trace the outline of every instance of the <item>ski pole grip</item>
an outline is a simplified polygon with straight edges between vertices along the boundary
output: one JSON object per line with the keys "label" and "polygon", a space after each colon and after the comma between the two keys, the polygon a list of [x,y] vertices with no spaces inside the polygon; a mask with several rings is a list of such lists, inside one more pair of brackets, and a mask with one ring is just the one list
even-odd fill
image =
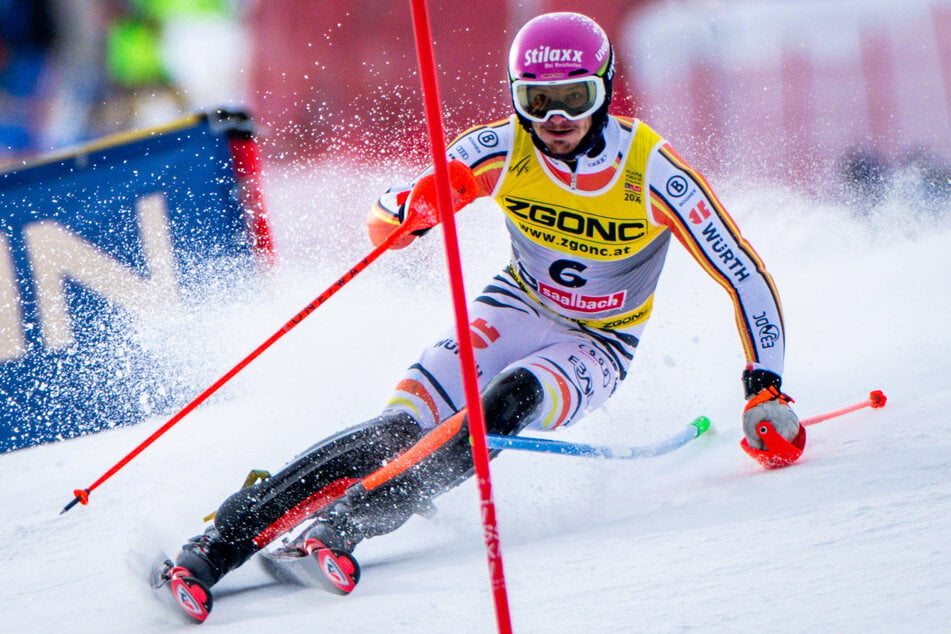
{"label": "ski pole grip", "polygon": [[[439,224],[436,183],[435,173],[430,173],[420,179],[413,188],[406,204],[404,224],[410,224],[413,230],[427,229]],[[447,163],[448,174],[450,183],[450,190],[452,213],[457,212],[475,200],[478,194],[478,184],[472,170],[464,163],[456,158]]]}

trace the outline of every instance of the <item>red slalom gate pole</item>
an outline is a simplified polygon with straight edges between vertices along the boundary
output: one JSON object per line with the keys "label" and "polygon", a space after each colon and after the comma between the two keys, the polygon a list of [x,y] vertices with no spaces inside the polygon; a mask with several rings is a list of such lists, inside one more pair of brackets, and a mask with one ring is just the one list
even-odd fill
{"label": "red slalom gate pole", "polygon": [[887,398],[881,390],[875,390],[870,393],[869,398],[864,401],[836,410],[823,414],[803,419],[799,422],[804,426],[810,426],[866,407],[877,408],[883,407],[886,403]]}
{"label": "red slalom gate pole", "polygon": [[500,633],[510,634],[512,630],[495,509],[493,500],[485,424],[478,384],[474,351],[472,346],[456,228],[451,200],[448,162],[445,153],[445,141],[428,12],[425,0],[411,0],[415,39],[435,176],[439,215],[444,229],[444,241],[451,285],[462,374],[464,383],[469,429],[472,440],[472,452],[481,502],[483,529],[498,629]]}
{"label": "red slalom gate pole", "polygon": [[283,326],[241,361],[210,386],[107,471],[87,488],[74,490],[74,499],[63,508],[60,514],[67,512],[78,503],[87,504],[90,493],[110,478],[176,424],[224,385],[272,345],[300,323],[326,301],[390,248],[393,243],[407,233],[418,228],[411,217],[407,222],[400,226],[368,254]]}

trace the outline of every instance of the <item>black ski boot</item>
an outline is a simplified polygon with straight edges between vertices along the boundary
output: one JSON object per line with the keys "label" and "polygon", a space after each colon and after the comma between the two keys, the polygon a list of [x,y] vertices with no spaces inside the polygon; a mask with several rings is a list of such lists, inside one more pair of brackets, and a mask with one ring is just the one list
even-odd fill
{"label": "black ski boot", "polygon": [[328,517],[322,517],[313,522],[295,542],[305,544],[311,541],[316,541],[323,547],[348,553],[352,553],[355,548],[364,538],[362,534],[349,520],[346,516],[333,514]]}
{"label": "black ski boot", "polygon": [[237,544],[227,542],[221,538],[216,528],[210,526],[203,534],[191,538],[183,545],[182,550],[175,562],[176,566],[184,569],[189,572],[189,576],[196,579],[209,588],[219,581],[226,573],[242,564],[255,552],[256,548],[251,544],[244,548]]}

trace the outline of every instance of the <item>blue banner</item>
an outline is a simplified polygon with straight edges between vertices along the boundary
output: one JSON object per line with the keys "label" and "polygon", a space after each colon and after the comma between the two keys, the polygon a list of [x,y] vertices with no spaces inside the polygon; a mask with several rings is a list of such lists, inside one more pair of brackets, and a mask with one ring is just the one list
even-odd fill
{"label": "blue banner", "polygon": [[218,113],[191,117],[164,127],[116,137],[0,175],[0,452],[72,437],[110,427],[134,423],[171,407],[178,399],[167,372],[129,337],[137,317],[178,304],[189,285],[197,283],[198,271],[221,259],[253,261],[256,224],[241,201],[246,200],[235,140],[246,149],[250,134],[246,117]]}

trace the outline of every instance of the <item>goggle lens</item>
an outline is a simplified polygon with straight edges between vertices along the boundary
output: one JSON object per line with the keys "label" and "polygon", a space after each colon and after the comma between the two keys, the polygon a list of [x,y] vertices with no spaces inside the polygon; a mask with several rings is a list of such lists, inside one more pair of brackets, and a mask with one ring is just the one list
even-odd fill
{"label": "goggle lens", "polygon": [[593,114],[604,103],[605,93],[602,81],[595,76],[580,80],[553,82],[531,82],[519,80],[514,82],[512,87],[515,106],[519,113],[533,121],[544,122],[557,113],[571,120],[583,119]]}

